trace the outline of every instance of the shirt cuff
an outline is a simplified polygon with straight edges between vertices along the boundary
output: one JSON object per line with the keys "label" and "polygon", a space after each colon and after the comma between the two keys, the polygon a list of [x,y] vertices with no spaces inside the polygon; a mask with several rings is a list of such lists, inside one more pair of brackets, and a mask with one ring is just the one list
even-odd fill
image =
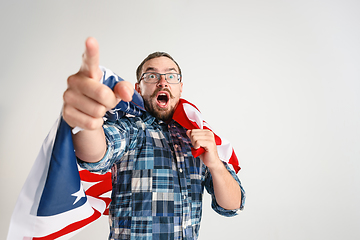
{"label": "shirt cuff", "polygon": [[107,148],[106,152],[104,156],[100,161],[92,163],[87,162],[80,160],[82,159],[77,158],[78,164],[80,167],[90,171],[91,172],[97,172],[101,174],[104,174],[108,172],[111,167],[111,165],[109,168],[111,156],[111,149],[107,143]]}
{"label": "shirt cuff", "polygon": [[239,210],[243,210],[245,203],[245,197],[246,199],[245,191],[242,186],[240,181],[235,172],[229,167],[227,163],[223,162],[226,168],[235,180],[236,180],[240,187],[241,193],[241,203],[239,208],[230,210],[222,208],[217,202],[215,196],[213,184],[212,177],[209,170],[207,168],[207,171],[205,179],[205,186],[207,190],[212,197],[212,201],[211,206],[212,207],[214,211],[223,216],[229,217],[237,215]]}

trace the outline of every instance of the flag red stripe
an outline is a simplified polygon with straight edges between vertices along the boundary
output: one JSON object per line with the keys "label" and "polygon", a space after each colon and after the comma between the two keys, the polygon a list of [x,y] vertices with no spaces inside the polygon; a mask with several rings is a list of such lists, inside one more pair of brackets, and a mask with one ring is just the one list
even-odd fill
{"label": "flag red stripe", "polygon": [[90,196],[97,197],[98,197],[103,194],[112,190],[112,183],[111,178],[108,178],[92,186],[86,190],[86,194]]}
{"label": "flag red stripe", "polygon": [[91,173],[90,171],[86,170],[80,170],[79,173],[81,180],[88,182],[98,182],[108,178],[111,177],[111,173],[109,172],[108,172],[105,174],[99,174]]}
{"label": "flag red stripe", "polygon": [[89,224],[97,219],[101,216],[101,213],[95,209],[93,207],[94,211],[93,215],[87,218],[77,222],[70,224],[64,228],[58,231],[46,236],[40,237],[34,237],[33,240],[52,240],[60,237],[70,233],[79,229]]}
{"label": "flag red stripe", "polygon": [[230,163],[233,167],[236,173],[238,173],[241,168],[239,165],[239,162],[237,157],[234,151],[233,149],[232,154],[229,160],[229,165]]}

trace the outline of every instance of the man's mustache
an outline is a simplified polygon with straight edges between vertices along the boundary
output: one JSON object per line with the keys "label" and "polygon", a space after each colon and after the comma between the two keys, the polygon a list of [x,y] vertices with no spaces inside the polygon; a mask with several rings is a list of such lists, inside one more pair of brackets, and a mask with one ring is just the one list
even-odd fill
{"label": "man's mustache", "polygon": [[175,98],[172,94],[169,89],[165,88],[161,88],[163,89],[156,89],[152,95],[149,97],[154,98],[157,96],[158,92],[163,91],[165,91],[169,93],[170,98]]}

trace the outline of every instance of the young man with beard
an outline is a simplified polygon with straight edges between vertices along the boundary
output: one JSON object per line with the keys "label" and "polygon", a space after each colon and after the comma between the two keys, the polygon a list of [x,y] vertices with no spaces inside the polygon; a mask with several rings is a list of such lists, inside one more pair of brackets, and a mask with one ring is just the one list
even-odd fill
{"label": "young man with beard", "polygon": [[[102,117],[121,100],[130,101],[134,90],[129,82],[118,82],[113,91],[98,81],[103,76],[99,66],[99,52],[96,40],[90,37],[86,42],[86,47],[80,72],[68,78],[68,88],[64,94],[63,118],[72,127],[78,126],[85,130],[73,135],[75,151],[81,166],[93,171],[106,172],[111,169],[113,182],[112,201],[110,205],[110,239],[198,239],[202,208],[202,198],[204,186],[212,196],[212,208],[220,214],[232,217],[244,205],[244,192],[234,171],[219,159],[213,133],[208,130],[199,129],[187,130],[171,119],[181,96],[183,86],[180,67],[167,53],[152,53],[141,63],[137,70],[137,82],[134,88],[143,98],[146,111],[141,117],[125,116],[115,122],[103,122]],[[191,147],[198,148],[202,147],[206,150],[200,157],[194,158],[191,153]]]}

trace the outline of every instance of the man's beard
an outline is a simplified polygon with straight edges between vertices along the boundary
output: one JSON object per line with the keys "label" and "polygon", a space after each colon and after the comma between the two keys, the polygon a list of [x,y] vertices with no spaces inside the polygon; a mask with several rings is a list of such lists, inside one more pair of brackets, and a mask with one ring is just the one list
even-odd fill
{"label": "man's beard", "polygon": [[172,94],[168,89],[156,89],[153,94],[147,99],[144,98],[144,104],[145,108],[150,114],[156,118],[165,122],[166,122],[173,118],[172,117],[176,106],[171,108],[170,103],[169,104],[168,108],[164,109],[159,107],[156,102],[156,96],[159,91],[166,91],[169,93],[170,97],[170,99],[168,101],[171,99],[175,98]]}

